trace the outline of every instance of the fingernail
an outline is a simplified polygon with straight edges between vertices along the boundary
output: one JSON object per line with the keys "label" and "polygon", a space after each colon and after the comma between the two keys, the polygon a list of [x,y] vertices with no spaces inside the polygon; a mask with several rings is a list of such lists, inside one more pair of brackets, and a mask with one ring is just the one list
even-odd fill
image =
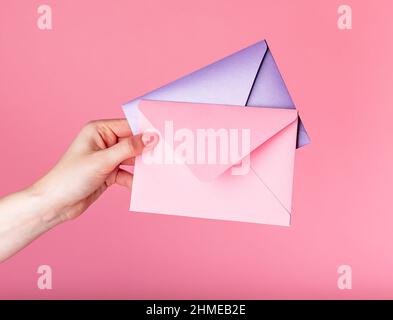
{"label": "fingernail", "polygon": [[146,132],[144,133],[143,133],[141,138],[143,143],[145,147],[154,147],[158,142],[159,137],[158,136],[156,133],[150,132]]}

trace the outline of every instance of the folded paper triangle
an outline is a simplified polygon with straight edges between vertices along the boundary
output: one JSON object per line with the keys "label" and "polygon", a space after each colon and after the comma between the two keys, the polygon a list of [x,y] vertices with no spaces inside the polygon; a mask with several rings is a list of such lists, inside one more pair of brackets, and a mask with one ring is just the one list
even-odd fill
{"label": "folded paper triangle", "polygon": [[159,133],[164,142],[173,150],[180,149],[187,152],[185,163],[196,177],[203,181],[211,181],[227,170],[235,165],[245,157],[279,132],[297,120],[297,111],[292,109],[259,108],[251,107],[246,108],[238,106],[219,105],[173,102],[149,100],[142,100],[138,106],[139,112]]}

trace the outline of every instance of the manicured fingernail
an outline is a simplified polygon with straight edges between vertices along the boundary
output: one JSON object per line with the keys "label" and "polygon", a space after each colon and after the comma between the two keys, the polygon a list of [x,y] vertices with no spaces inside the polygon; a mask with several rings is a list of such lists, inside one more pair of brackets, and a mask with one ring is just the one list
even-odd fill
{"label": "manicured fingernail", "polygon": [[156,133],[150,132],[146,132],[142,134],[142,141],[146,148],[147,147],[154,147],[158,142],[159,137],[158,136]]}

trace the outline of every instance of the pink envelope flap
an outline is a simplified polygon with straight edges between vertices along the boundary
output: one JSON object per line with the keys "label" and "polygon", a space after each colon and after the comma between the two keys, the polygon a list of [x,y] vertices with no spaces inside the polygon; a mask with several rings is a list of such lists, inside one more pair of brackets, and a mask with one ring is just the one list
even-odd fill
{"label": "pink envelope flap", "polygon": [[[191,143],[195,161],[184,162],[196,177],[203,181],[210,181],[238,163],[262,144],[295,121],[298,115],[295,109],[285,109],[235,106],[161,101],[151,100],[141,100],[138,106],[139,111],[160,134],[162,140],[173,149],[187,141],[189,147],[192,139]],[[221,144],[217,143],[215,147],[217,152],[216,161],[208,161],[208,154],[203,158],[207,161],[198,161],[196,153],[200,151],[197,147],[200,143],[196,140],[201,137],[200,132],[207,133],[210,128],[210,133],[217,134],[217,138],[221,137],[220,133],[224,134],[226,140],[237,148],[226,161],[222,161],[220,150]]]}

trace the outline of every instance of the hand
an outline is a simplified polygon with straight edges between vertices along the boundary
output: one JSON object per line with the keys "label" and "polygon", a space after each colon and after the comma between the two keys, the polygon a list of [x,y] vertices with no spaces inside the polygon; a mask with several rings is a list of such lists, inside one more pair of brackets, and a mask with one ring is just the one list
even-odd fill
{"label": "hand", "polygon": [[116,183],[131,189],[133,175],[129,172],[121,169],[120,165],[134,165],[135,156],[139,155],[145,150],[151,149],[158,143],[158,135],[153,133],[133,136],[126,120],[99,120],[87,124],[81,131],[61,159],[52,170],[29,188],[0,199],[0,262],[12,255],[43,233],[60,223],[77,217],[82,213],[110,186]]}
{"label": "hand", "polygon": [[145,150],[153,148],[158,140],[158,136],[144,135],[140,134],[133,136],[126,120],[121,119],[117,120],[101,120],[90,122],[83,128],[59,162],[51,171],[32,187],[36,194],[42,195],[53,209],[52,213],[58,215],[62,221],[72,219],[78,216],[84,211],[111,185],[117,184],[131,189],[133,175],[129,172],[120,168],[120,165],[133,165],[136,156],[141,154]]}

